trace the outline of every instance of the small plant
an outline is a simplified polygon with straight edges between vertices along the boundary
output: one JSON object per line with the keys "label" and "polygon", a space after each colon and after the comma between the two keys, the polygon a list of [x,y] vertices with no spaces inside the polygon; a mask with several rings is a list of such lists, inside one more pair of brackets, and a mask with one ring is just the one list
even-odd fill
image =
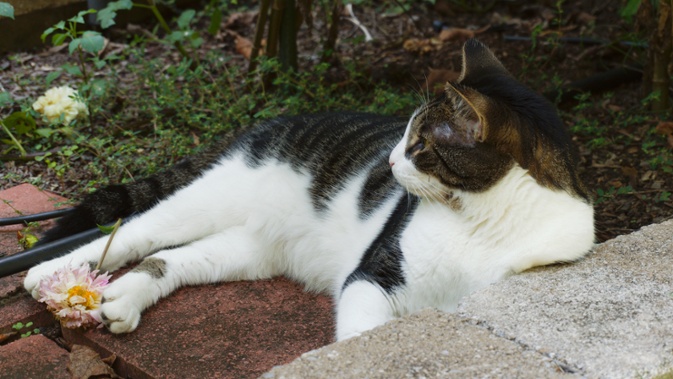
{"label": "small plant", "polygon": [[31,335],[35,334],[39,334],[40,332],[39,328],[35,328],[31,330],[26,330],[29,329],[33,324],[33,322],[28,322],[24,325],[22,322],[18,322],[14,324],[13,323],[12,327],[16,332],[20,333],[21,338],[25,338],[30,336]]}

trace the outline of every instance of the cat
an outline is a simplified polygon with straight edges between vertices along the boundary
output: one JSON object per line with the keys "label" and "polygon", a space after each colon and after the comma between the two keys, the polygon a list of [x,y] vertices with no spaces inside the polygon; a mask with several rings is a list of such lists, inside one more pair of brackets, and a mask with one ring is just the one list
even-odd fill
{"label": "cat", "polygon": [[[116,234],[102,268],[111,272],[133,261],[143,260],[106,289],[101,310],[105,325],[113,334],[135,331],[144,310],[181,286],[285,276],[303,284],[307,290],[330,293],[336,301],[336,340],[351,338],[397,317],[428,307],[454,312],[461,297],[506,277],[535,266],[579,260],[594,244],[593,208],[590,197],[579,176],[572,142],[552,104],[516,80],[486,46],[473,38],[463,45],[463,67],[459,80],[447,83],[444,93],[419,107],[408,120],[387,116],[344,112],[282,117],[266,121],[244,132],[219,152],[206,154],[204,159],[184,162],[168,172],[128,186],[110,186],[90,195],[47,236],[48,240],[137,212]],[[60,257],[33,267],[25,278],[24,287],[36,297],[40,278],[65,265],[97,262],[108,238],[103,237]]]}

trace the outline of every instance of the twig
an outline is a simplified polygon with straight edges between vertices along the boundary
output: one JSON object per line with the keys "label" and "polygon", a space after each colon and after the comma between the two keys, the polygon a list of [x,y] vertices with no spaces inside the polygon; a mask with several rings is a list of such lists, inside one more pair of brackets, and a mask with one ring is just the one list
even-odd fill
{"label": "twig", "polygon": [[108,251],[111,243],[115,235],[121,224],[122,220],[120,217],[114,225],[113,224],[113,229],[107,242],[100,259],[96,267],[96,271],[100,269]]}
{"label": "twig", "polygon": [[250,75],[255,72],[258,57],[261,50],[261,46],[265,27],[267,22],[268,11],[270,4],[271,0],[262,0],[261,3],[257,21],[256,25],[252,51],[251,50],[250,60],[248,68],[248,74]]}
{"label": "twig", "polygon": [[369,42],[373,40],[373,38],[366,27],[362,24],[354,14],[352,7],[352,3],[348,3],[347,5],[346,3],[346,9],[348,12],[350,16],[350,17],[345,18],[362,30],[365,35],[365,42]]}

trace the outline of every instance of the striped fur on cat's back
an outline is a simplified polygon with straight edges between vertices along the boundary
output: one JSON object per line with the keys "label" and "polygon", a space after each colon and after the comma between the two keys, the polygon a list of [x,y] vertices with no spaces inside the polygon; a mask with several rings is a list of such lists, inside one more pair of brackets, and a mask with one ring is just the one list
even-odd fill
{"label": "striped fur on cat's back", "polygon": [[[465,44],[463,70],[459,82],[448,83],[444,93],[421,107],[408,119],[348,112],[283,117],[262,122],[222,148],[139,184],[107,188],[86,198],[78,208],[86,222],[103,222],[97,210],[105,208],[108,214],[140,213],[121,227],[110,247],[102,269],[115,270],[131,262],[142,261],[132,270],[118,279],[105,292],[101,309],[107,328],[116,334],[137,329],[142,311],[180,286],[237,280],[251,280],[282,275],[304,284],[307,289],[332,294],[337,305],[337,339],[345,339],[393,319],[429,306],[452,312],[462,296],[512,274],[537,265],[576,260],[588,252],[593,243],[593,208],[579,176],[571,141],[553,107],[541,97],[515,80],[485,46],[473,39]],[[30,270],[23,284],[36,297],[40,278],[64,265],[95,262],[108,239],[102,238]],[[68,229],[61,224],[52,237]]]}

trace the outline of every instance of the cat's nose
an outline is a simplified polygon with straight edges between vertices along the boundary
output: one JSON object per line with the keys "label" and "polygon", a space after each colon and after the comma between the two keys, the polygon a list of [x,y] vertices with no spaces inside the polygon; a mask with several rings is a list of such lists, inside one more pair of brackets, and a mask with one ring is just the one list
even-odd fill
{"label": "cat's nose", "polygon": [[395,164],[395,162],[393,161],[389,161],[390,168],[391,166],[392,168]]}

